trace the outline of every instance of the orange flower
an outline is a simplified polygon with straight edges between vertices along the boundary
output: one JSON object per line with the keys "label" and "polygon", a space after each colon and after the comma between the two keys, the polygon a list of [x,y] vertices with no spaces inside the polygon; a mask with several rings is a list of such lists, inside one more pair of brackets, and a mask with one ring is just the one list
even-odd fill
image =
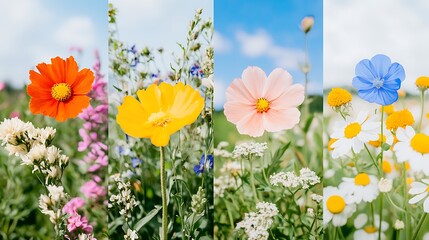
{"label": "orange flower", "polygon": [[41,63],[36,66],[39,72],[32,70],[29,71],[31,83],[27,88],[27,92],[31,98],[30,101],[30,109],[33,114],[42,114],[54,118],[61,123],[69,118],[74,118],[86,108],[89,106],[90,99],[87,95],[91,89],[94,78],[93,72],[86,68],[79,71],[78,66],[73,57],[71,56],[65,60],[59,57],[51,58],[51,64]]}

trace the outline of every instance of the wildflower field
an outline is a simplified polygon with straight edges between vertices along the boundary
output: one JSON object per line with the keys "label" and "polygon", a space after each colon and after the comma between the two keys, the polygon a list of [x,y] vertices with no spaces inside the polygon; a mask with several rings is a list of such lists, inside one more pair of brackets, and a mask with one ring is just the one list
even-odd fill
{"label": "wildflower field", "polygon": [[[95,52],[93,66],[78,72],[78,67],[72,56],[67,59],[53,58],[51,64],[39,63],[36,71],[30,70],[31,84],[23,89],[13,89],[5,85],[0,92],[1,108],[0,138],[2,142],[0,152],[0,186],[0,196],[1,202],[0,211],[1,239],[8,239],[69,239],[94,238],[103,239],[107,228],[106,186],[104,182],[105,168],[107,161],[107,146],[103,143],[107,136],[107,129],[103,123],[107,117],[106,82],[101,71],[98,52]],[[54,79],[47,75],[47,69],[54,68],[63,65],[62,74],[68,74],[68,79],[55,78],[56,83],[44,79]],[[75,104],[71,107],[67,106],[63,98],[67,98],[67,102],[80,101],[81,105]],[[78,96],[72,95],[66,90],[74,85],[74,94],[83,94]],[[48,91],[50,99],[46,96],[46,88],[57,90]],[[63,112],[57,105],[69,110]],[[35,115],[37,112],[47,116]],[[77,118],[68,120],[71,116]],[[49,100],[51,104],[44,102]]]}
{"label": "wildflower field", "polygon": [[415,85],[421,96],[411,95],[400,89],[402,81],[414,81],[406,78],[406,72],[401,64],[391,61],[389,57],[379,54],[370,59],[365,59],[356,64],[356,77],[351,76],[354,89],[350,91],[342,88],[333,88],[325,97],[324,123],[325,127],[324,194],[324,223],[328,239],[422,239],[428,231],[427,215],[429,211],[428,188],[429,182],[428,177],[428,122],[425,95],[429,82],[427,77],[421,77],[415,80]]}

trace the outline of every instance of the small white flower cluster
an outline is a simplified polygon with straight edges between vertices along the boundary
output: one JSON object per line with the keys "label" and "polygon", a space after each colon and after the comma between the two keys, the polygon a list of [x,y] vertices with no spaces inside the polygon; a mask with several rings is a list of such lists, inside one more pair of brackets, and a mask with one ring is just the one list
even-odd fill
{"label": "small white flower cluster", "polygon": [[234,162],[229,162],[225,163],[221,169],[219,170],[223,173],[227,173],[234,177],[241,173],[241,166],[239,162],[233,161]]}
{"label": "small white flower cluster", "polygon": [[[131,215],[133,208],[138,205],[138,201],[136,201],[135,196],[131,192],[131,188],[130,190],[131,185],[129,181],[126,182],[121,179],[120,174],[115,174],[109,177],[113,180],[116,186],[109,185],[109,193],[110,197],[109,200],[108,207],[111,208],[116,205],[120,209],[119,213],[127,220]],[[113,191],[117,192],[117,194],[113,193]]]}
{"label": "small white flower cluster", "polygon": [[214,179],[214,195],[217,197],[224,197],[224,194],[226,190],[231,189],[238,189],[242,184],[242,182],[240,178],[236,178],[231,176],[232,175],[228,175],[224,176],[220,176]]}
{"label": "small white flower cluster", "polygon": [[93,235],[93,234],[80,233],[77,238],[77,240],[97,240]]}
{"label": "small white flower cluster", "polygon": [[303,168],[300,170],[300,174],[298,177],[293,171],[285,172],[280,172],[270,176],[270,183],[275,186],[277,186],[282,185],[283,187],[290,188],[295,188],[299,186],[300,186],[304,189],[308,189],[310,187],[319,183],[320,183],[320,179],[316,174],[315,172],[307,168]]}
{"label": "small white flower cluster", "polygon": [[139,238],[137,232],[137,231],[129,229],[128,228],[126,235],[124,235],[124,240],[137,240]]}
{"label": "small white flower cluster", "polygon": [[54,146],[49,146],[55,136],[56,131],[53,127],[39,128],[35,128],[31,122],[24,122],[17,118],[13,118],[11,119],[5,119],[0,125],[0,139],[2,139],[2,144],[9,153],[9,155],[13,155],[21,157],[23,165],[33,166],[33,172],[38,171],[44,175],[46,184],[48,184],[49,179],[60,180],[64,169],[67,166],[69,158],[65,155],[61,154],[61,150]]}
{"label": "small white flower cluster", "polygon": [[311,194],[311,199],[317,203],[318,203],[322,202],[323,198],[323,196],[316,194]]}
{"label": "small white flower cluster", "polygon": [[385,178],[381,178],[379,182],[378,183],[378,188],[380,192],[385,193],[389,192],[391,191],[393,186],[391,185],[393,184],[391,179]]}
{"label": "small white flower cluster", "polygon": [[229,144],[228,142],[222,141],[223,142],[219,142],[218,146],[214,149],[214,156],[216,157],[231,158],[232,156],[232,154],[228,151],[224,149],[224,148],[228,146]]}
{"label": "small white flower cluster", "polygon": [[266,202],[259,202],[256,206],[258,211],[254,212],[246,213],[243,220],[237,224],[236,229],[244,229],[244,231],[248,237],[249,240],[257,240],[268,239],[269,235],[268,230],[273,223],[273,219],[279,212],[275,204]]}
{"label": "small white flower cluster", "polygon": [[236,159],[241,157],[246,158],[254,156],[258,157],[262,157],[266,149],[267,150],[268,149],[267,144],[266,142],[262,143],[252,142],[247,142],[234,147],[236,148],[234,150],[232,153],[234,159],[235,158]]}
{"label": "small white flower cluster", "polygon": [[64,192],[64,188],[62,186],[48,185],[47,187],[48,191],[48,195],[46,195],[42,194],[39,198],[39,209],[40,207],[42,213],[49,216],[50,221],[56,225],[62,221],[63,214],[62,211],[62,207],[67,200],[67,196]]}
{"label": "small white flower cluster", "polygon": [[200,186],[196,194],[192,196],[191,207],[192,212],[196,214],[199,214],[204,212],[206,202],[207,202],[205,195],[206,194],[204,188],[203,188]]}

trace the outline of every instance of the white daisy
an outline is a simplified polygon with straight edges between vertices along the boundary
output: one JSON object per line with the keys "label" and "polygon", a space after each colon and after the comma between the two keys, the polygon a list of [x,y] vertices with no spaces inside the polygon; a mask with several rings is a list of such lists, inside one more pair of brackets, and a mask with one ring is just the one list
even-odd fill
{"label": "white daisy", "polygon": [[398,128],[396,134],[398,141],[393,148],[395,152],[399,162],[409,161],[410,166],[413,171],[423,171],[425,175],[429,175],[429,164],[427,164],[429,161],[429,134],[427,131],[424,133],[416,133],[412,127],[408,126],[405,128]]}
{"label": "white daisy", "polygon": [[415,196],[409,200],[409,204],[416,204],[416,203],[421,201],[421,200],[425,199],[423,203],[424,212],[429,213],[429,196],[428,198],[429,192],[429,179],[422,179],[421,182],[415,182],[411,183],[411,188],[408,193]]}
{"label": "white daisy", "polygon": [[335,131],[331,136],[331,138],[338,139],[331,145],[332,151],[332,156],[334,159],[348,154],[352,149],[354,153],[358,153],[364,148],[364,144],[370,141],[375,141],[380,138],[378,134],[380,125],[378,121],[376,121],[375,116],[370,116],[365,112],[360,112],[356,118],[357,119],[346,118],[346,120],[339,123],[338,124]]}
{"label": "white daisy", "polygon": [[384,127],[383,130],[383,138],[381,137],[381,133],[378,134],[378,139],[371,141],[368,142],[368,144],[372,146],[377,148],[381,147],[381,140],[383,140],[383,143],[386,143],[390,145],[390,146],[393,144],[394,140],[393,134]]}
{"label": "white daisy", "polygon": [[345,197],[346,193],[340,189],[336,187],[329,186],[324,188],[323,196],[324,200],[323,199],[324,204],[323,221],[325,226],[332,221],[333,226],[343,226],[347,223],[347,219],[352,216],[356,209],[356,205],[352,203],[347,202]]}
{"label": "white daisy", "polygon": [[[380,228],[380,219],[379,215],[374,215],[374,219],[372,224],[369,220],[367,215],[362,213],[357,216],[354,221],[354,225],[357,230],[354,233],[354,239],[376,240],[378,239],[378,232]],[[382,220],[381,227],[381,239],[386,239],[384,232],[389,228],[389,224],[387,222],[383,221]]]}
{"label": "white daisy", "polygon": [[353,178],[343,178],[343,182],[338,187],[343,190],[347,195],[346,196],[347,200],[354,203],[359,203],[363,201],[366,202],[371,202],[376,199],[379,194],[378,184],[378,180],[375,176],[364,173],[359,173]]}

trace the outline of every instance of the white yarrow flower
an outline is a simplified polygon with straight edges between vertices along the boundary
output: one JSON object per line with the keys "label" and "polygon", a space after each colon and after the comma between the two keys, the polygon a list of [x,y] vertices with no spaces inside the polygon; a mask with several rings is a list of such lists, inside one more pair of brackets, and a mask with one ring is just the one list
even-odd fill
{"label": "white yarrow flower", "polygon": [[381,178],[379,182],[378,183],[378,188],[380,192],[385,193],[390,192],[392,189],[392,180],[387,178]]}

